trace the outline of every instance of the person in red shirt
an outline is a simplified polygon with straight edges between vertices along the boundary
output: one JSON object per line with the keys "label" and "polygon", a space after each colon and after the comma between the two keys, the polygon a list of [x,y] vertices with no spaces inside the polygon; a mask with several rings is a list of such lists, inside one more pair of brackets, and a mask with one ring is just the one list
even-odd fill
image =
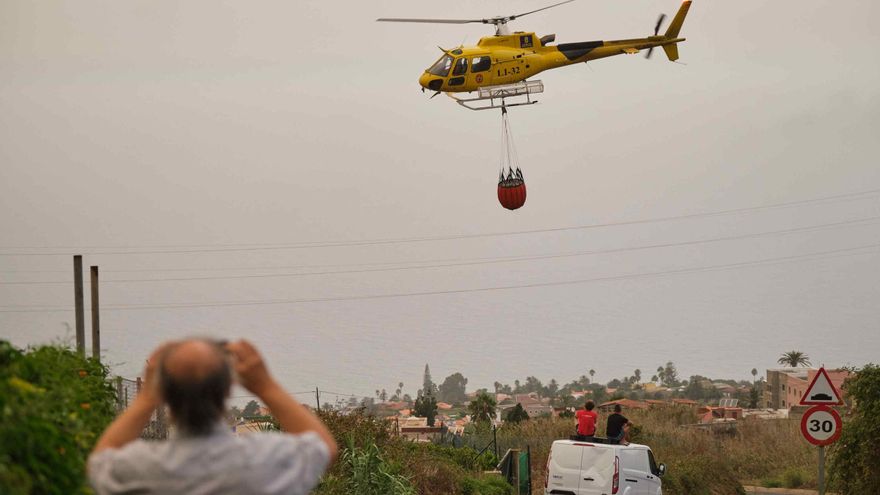
{"label": "person in red shirt", "polygon": [[595,406],[593,400],[587,400],[583,409],[576,412],[577,426],[577,432],[579,436],[586,437],[591,437],[595,435],[596,431],[596,426],[598,422],[598,414],[592,410]]}

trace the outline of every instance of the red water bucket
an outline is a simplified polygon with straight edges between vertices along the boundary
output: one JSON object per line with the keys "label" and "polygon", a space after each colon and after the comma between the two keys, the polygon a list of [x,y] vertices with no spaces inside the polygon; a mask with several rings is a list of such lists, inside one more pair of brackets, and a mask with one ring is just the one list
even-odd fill
{"label": "red water bucket", "polygon": [[524,205],[526,198],[526,187],[524,181],[518,178],[512,178],[499,181],[497,190],[498,198],[501,205],[508,210],[516,210]]}

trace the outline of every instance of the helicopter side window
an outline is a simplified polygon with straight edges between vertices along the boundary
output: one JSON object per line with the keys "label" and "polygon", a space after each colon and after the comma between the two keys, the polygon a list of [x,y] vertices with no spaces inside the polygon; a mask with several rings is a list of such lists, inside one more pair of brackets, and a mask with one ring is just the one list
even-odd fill
{"label": "helicopter side window", "polygon": [[452,73],[454,75],[464,75],[467,71],[468,63],[467,58],[461,57],[456,60]]}
{"label": "helicopter side window", "polygon": [[452,57],[448,55],[444,55],[432,66],[427,70],[430,74],[442,77],[446,77],[449,73],[450,69],[452,65]]}
{"label": "helicopter side window", "polygon": [[491,64],[491,60],[489,56],[483,56],[479,57],[473,57],[472,62],[471,72],[474,73],[486,71],[490,69]]}

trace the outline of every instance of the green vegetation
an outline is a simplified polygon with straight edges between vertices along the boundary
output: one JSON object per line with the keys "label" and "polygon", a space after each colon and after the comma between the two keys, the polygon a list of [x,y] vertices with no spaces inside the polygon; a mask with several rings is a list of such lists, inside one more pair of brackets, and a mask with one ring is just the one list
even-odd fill
{"label": "green vegetation", "polygon": [[342,461],[349,474],[346,486],[349,493],[356,493],[366,495],[415,495],[415,489],[406,477],[399,473],[399,466],[387,463],[380,454],[378,446],[374,443],[361,447],[356,446],[351,436],[347,446],[342,453]]}
{"label": "green vegetation", "polygon": [[495,398],[484,392],[477,395],[470,403],[469,408],[471,419],[474,423],[486,423],[494,419],[497,405]]}
{"label": "green vegetation", "polygon": [[880,394],[880,366],[869,364],[859,370],[851,370],[856,373],[846,380],[843,387],[846,394],[853,402],[852,415],[845,421],[841,436],[831,447],[830,480],[834,489],[843,495],[855,494],[880,493],[880,470],[877,463],[880,456]]}
{"label": "green vegetation", "polygon": [[497,476],[488,476],[481,478],[465,478],[461,485],[461,491],[462,495],[508,495],[512,493],[513,487],[502,478]]}
{"label": "green vegetation", "polygon": [[517,403],[514,407],[509,410],[505,417],[505,421],[512,423],[518,423],[530,419],[528,414],[523,408],[521,404]]}
{"label": "green vegetation", "polygon": [[63,494],[88,493],[85,483],[85,460],[97,438],[115,415],[115,390],[108,382],[108,370],[95,360],[82,358],[72,350],[59,346],[40,346],[23,351],[15,348],[7,342],[0,340],[0,463],[0,486],[5,494]]}
{"label": "green vegetation", "polygon": [[419,396],[414,403],[413,410],[414,415],[427,418],[427,424],[430,428],[434,426],[438,408],[437,405],[437,401],[431,394]]}
{"label": "green vegetation", "polygon": [[777,362],[781,365],[786,365],[790,367],[807,366],[811,365],[809,358],[805,353],[793,350],[782,354]]}
{"label": "green vegetation", "polygon": [[494,468],[498,460],[490,451],[479,455],[477,451],[468,447],[455,448],[427,443],[412,442],[393,435],[392,422],[367,415],[362,411],[344,415],[334,411],[321,411],[320,416],[329,427],[343,449],[340,462],[335,463],[315,491],[315,495],[331,495],[357,493],[369,494],[374,493],[436,495],[462,494],[485,495],[507,495],[511,487],[503,479],[482,473]]}

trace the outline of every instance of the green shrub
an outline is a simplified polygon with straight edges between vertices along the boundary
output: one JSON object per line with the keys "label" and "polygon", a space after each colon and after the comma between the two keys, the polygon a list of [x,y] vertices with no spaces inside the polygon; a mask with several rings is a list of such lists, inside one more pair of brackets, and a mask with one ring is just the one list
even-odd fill
{"label": "green shrub", "polygon": [[783,487],[783,483],[780,479],[770,478],[769,479],[765,479],[761,481],[761,486],[765,488],[779,488]]}
{"label": "green shrub", "polygon": [[470,477],[464,478],[461,484],[460,493],[463,495],[510,495],[514,488],[502,478],[494,475],[488,475],[481,477]]}
{"label": "green shrub", "polygon": [[802,487],[805,483],[805,475],[802,470],[796,469],[790,469],[783,473],[782,479],[782,483],[785,488],[798,488]]}
{"label": "green shrub", "polygon": [[857,370],[845,381],[843,389],[853,404],[852,412],[844,422],[841,436],[830,448],[830,464],[829,477],[831,487],[842,495],[880,494],[880,469],[878,469],[878,457],[880,457],[880,424],[877,420],[880,416],[880,365],[869,364]]}
{"label": "green shrub", "polygon": [[488,450],[479,455],[477,451],[469,447],[463,447],[457,448],[432,444],[425,444],[425,448],[427,448],[430,453],[450,460],[459,466],[466,469],[482,471],[494,469],[498,462],[497,458],[492,451]]}
{"label": "green shrub", "polygon": [[30,493],[59,494],[86,493],[85,480],[85,460],[98,437],[115,415],[115,389],[108,381],[108,370],[95,360],[82,358],[75,351],[59,346],[41,346],[22,351],[0,339],[0,482],[5,494],[26,494]]}
{"label": "green shrub", "polygon": [[399,473],[399,469],[387,463],[380,453],[378,446],[374,443],[362,448],[356,446],[352,437],[342,454],[342,459],[347,469],[349,476],[346,484],[349,492],[364,495],[415,495],[416,491],[408,479]]}

